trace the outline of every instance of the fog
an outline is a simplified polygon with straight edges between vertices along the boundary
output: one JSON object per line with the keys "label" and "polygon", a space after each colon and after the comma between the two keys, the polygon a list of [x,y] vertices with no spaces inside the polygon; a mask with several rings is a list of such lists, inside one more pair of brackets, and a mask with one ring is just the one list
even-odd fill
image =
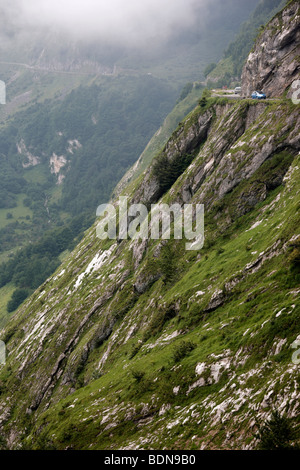
{"label": "fog", "polygon": [[[218,14],[218,10],[227,4],[229,9],[233,9],[238,0],[99,0],[9,0],[0,0],[0,20],[2,32],[9,34],[41,28],[54,30],[58,33],[68,33],[70,37],[78,39],[103,39],[117,45],[145,45],[153,41],[161,43],[169,39],[172,35],[191,30],[196,26],[198,30],[208,25],[210,18]],[[252,3],[248,0],[239,0],[240,4]],[[252,0],[256,4],[258,0]]]}
{"label": "fog", "polygon": [[175,31],[186,29],[194,26],[197,17],[196,12],[201,8],[204,14],[212,0],[67,0],[15,0],[8,2],[1,0],[0,13],[2,17],[1,23],[5,23],[6,30],[14,30],[19,32],[24,29],[40,27],[54,29],[58,32],[67,32],[78,39],[87,39],[103,38],[114,43],[123,43],[124,41],[128,44],[146,43],[154,39],[162,41],[168,38]]}

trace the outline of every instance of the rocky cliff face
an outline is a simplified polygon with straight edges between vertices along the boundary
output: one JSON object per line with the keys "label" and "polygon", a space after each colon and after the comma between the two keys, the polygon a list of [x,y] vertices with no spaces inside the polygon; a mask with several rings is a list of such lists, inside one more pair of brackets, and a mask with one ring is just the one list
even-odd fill
{"label": "rocky cliff face", "polygon": [[[299,415],[299,365],[293,358],[295,341],[299,336],[299,215],[299,141],[300,119],[298,106],[286,99],[258,102],[247,100],[211,99],[195,108],[177,128],[160,154],[144,173],[122,191],[133,202],[142,202],[148,206],[153,202],[178,203],[202,203],[205,207],[205,244],[201,251],[186,251],[184,241],[140,240],[99,240],[96,235],[96,225],[91,228],[79,245],[58,270],[19,310],[1,336],[7,347],[7,364],[0,372],[0,429],[8,448],[109,449],[170,449],[253,448],[257,445],[254,435],[256,418],[265,420],[273,408],[285,413],[294,425]],[[156,166],[159,158],[169,169],[179,172],[167,188]]]}
{"label": "rocky cliff face", "polygon": [[300,73],[300,22],[299,1],[296,0],[289,3],[281,12],[276,15],[266,27],[257,40],[255,45],[244,67],[242,75],[242,91],[244,96],[250,96],[253,91],[258,90],[262,90],[266,93],[268,97],[278,97],[283,96],[287,91],[287,96],[291,97],[293,91],[291,88],[293,81],[299,79]]}
{"label": "rocky cliff face", "polygon": [[[191,432],[197,448],[251,448],[255,444],[252,433],[256,416],[266,417],[271,406],[287,411],[290,418],[295,419],[298,409],[297,365],[291,362],[291,346],[298,334],[299,315],[293,252],[299,245],[298,222],[295,208],[300,203],[296,183],[299,178],[299,134],[300,122],[298,108],[291,103],[217,102],[213,101],[204,110],[199,107],[180,125],[163,151],[170,161],[187,152],[194,152],[193,161],[165,194],[159,195],[159,182],[150,168],[134,188],[126,188],[131,201],[156,202],[203,202],[206,209],[206,244],[201,252],[185,252],[180,241],[167,253],[165,244],[158,240],[132,240],[102,242],[96,238],[96,227],[91,228],[84,239],[55,275],[46,282],[18,312],[2,336],[7,346],[8,364],[1,374],[0,422],[9,447],[58,448],[156,448],[172,446],[189,447]],[[216,438],[207,441],[207,433]],[[226,427],[226,437],[221,430]]]}

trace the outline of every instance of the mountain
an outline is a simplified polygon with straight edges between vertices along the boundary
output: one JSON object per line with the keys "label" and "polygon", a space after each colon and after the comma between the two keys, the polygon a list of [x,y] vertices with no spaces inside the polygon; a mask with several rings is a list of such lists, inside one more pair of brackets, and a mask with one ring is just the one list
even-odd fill
{"label": "mountain", "polygon": [[209,87],[223,86],[225,85],[230,86],[235,83],[239,84],[243,67],[253,45],[253,43],[257,36],[257,32],[279,11],[282,9],[287,2],[286,0],[261,0],[258,4],[247,21],[242,24],[239,32],[234,39],[224,51],[222,59],[217,63],[212,63],[208,65],[205,71],[206,80]]}
{"label": "mountain", "polygon": [[254,89],[263,89],[268,96],[273,97],[285,95],[291,99],[294,92],[292,85],[299,78],[300,70],[299,58],[300,50],[300,36],[298,16],[298,2],[292,1],[284,11],[277,14],[271,21],[266,29],[262,31],[245,65],[242,78],[243,86],[242,92],[245,96],[249,96]]}
{"label": "mountain", "polygon": [[[191,28],[175,27],[162,43],[151,41],[145,48],[139,45],[117,44],[101,39],[68,34],[58,28],[34,25],[30,28],[18,23],[18,9],[12,9],[16,2],[0,6],[0,78],[6,82],[7,101],[5,106],[0,105],[0,326],[4,326],[13,311],[31,293],[58,267],[64,257],[76,246],[83,232],[94,220],[97,205],[108,201],[116,184],[143,153],[141,169],[147,167],[147,162],[166,140],[187,112],[191,111],[201,96],[203,71],[208,62],[219,58],[224,44],[230,41],[241,24],[255,8],[258,0],[227,0],[226,5],[218,0],[199,2]],[[144,154],[143,150],[152,136],[162,126],[155,141],[155,149],[151,144]]]}
{"label": "mountain", "polygon": [[[1,335],[6,346],[7,360],[0,373],[0,422],[3,447],[22,449],[251,449],[257,448],[257,421],[264,423],[276,409],[295,430],[292,445],[299,441],[299,368],[296,349],[299,342],[299,203],[299,106],[283,94],[263,101],[212,97],[206,92],[197,105],[181,122],[155,158],[147,158],[148,166],[137,174],[132,173],[118,189],[112,203],[117,209],[120,195],[127,197],[129,203],[142,203],[148,208],[154,203],[205,204],[205,241],[202,250],[186,250],[185,240],[119,239],[100,240],[97,236],[97,222],[90,228],[72,253],[66,257],[57,271],[20,307]],[[295,22],[283,22],[291,8],[295,8],[294,20],[299,23],[299,2],[290,2],[277,17],[283,33],[291,38]],[[294,67],[288,71],[285,60],[278,60],[271,71],[275,81],[284,71],[287,85],[294,74]],[[261,61],[248,60],[242,77],[257,76]],[[261,38],[273,41],[271,20],[254,49],[262,49]],[[270,76],[268,85],[272,90],[272,80]]]}
{"label": "mountain", "polygon": [[[38,287],[60,265],[60,255],[78,244],[78,237],[94,220],[97,206],[102,202],[107,202],[114,187],[126,171],[137,159],[147,143],[173,105],[177,93],[165,81],[146,75],[142,77],[116,77],[113,82],[108,78],[75,89],[62,98],[35,104],[18,113],[0,129],[1,148],[0,163],[0,263],[0,288],[8,289],[7,294],[1,297],[9,301],[12,294],[20,299],[18,288],[22,289],[23,297]],[[5,302],[0,311],[0,322],[7,317]],[[9,303],[8,311],[13,311],[19,303]]]}
{"label": "mountain", "polygon": [[[181,26],[176,19],[169,26],[170,31],[159,30],[159,26],[151,25],[160,40],[155,40],[155,35],[151,36],[144,47],[140,47],[140,33],[136,41],[121,40],[114,24],[110,35],[102,37],[101,32],[102,23],[100,17],[98,37],[87,34],[81,35],[72,29],[71,34],[54,26],[39,26],[34,23],[29,30],[18,25],[18,9],[7,15],[7,6],[0,7],[0,63],[26,65],[28,70],[39,72],[83,73],[116,75],[120,71],[127,73],[151,73],[155,76],[183,86],[187,81],[201,79],[203,70],[208,63],[220,58],[224,45],[230,42],[242,23],[249,17],[259,0],[225,0],[202,0],[193,4],[193,18],[189,22],[187,27]],[[145,19],[141,18],[141,25],[150,23],[156,19],[154,14],[153,18]],[[165,11],[163,4],[160,10]],[[87,4],[86,11],[91,7]]]}

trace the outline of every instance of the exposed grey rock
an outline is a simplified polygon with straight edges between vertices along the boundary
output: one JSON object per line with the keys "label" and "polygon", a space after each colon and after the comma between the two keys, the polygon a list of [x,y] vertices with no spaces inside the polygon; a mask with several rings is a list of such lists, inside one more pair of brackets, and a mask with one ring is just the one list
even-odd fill
{"label": "exposed grey rock", "polygon": [[299,3],[295,2],[288,6],[271,21],[258,39],[254,48],[250,54],[243,70],[242,77],[242,94],[249,97],[254,90],[262,90],[266,93],[268,97],[278,97],[283,95],[287,89],[289,98],[294,91],[289,89],[294,80],[299,79],[300,67],[300,24]]}
{"label": "exposed grey rock", "polygon": [[[11,447],[22,442],[22,426],[15,417],[26,412],[32,415],[26,431],[33,441],[42,428],[47,433],[47,419],[51,425],[47,437],[55,437],[52,426],[56,419],[58,427],[76,422],[80,430],[97,429],[97,445],[101,443],[106,431],[123,425],[126,420],[134,421],[137,428],[143,429],[139,437],[135,430],[132,438],[124,435],[124,448],[157,447],[162,443],[177,442],[179,424],[182,441],[190,438],[189,432],[200,423],[205,423],[201,436],[193,436],[197,448],[214,445],[213,438],[229,423],[224,444],[241,447],[254,415],[265,418],[269,407],[286,408],[290,416],[296,416],[299,409],[299,391],[296,379],[298,366],[274,361],[274,356],[290,347],[290,341],[277,337],[263,358],[253,352],[252,338],[268,328],[273,317],[278,318],[289,304],[292,314],[297,290],[286,289],[286,305],[270,312],[258,312],[256,321],[233,311],[240,301],[243,313],[254,299],[269,289],[269,294],[277,289],[273,275],[277,255],[282,260],[297,243],[297,235],[287,229],[291,212],[284,212],[295,193],[296,169],[295,160],[288,170],[276,169],[272,178],[257,171],[258,177],[249,181],[262,164],[283,151],[287,151],[292,159],[299,151],[299,112],[282,100],[275,104],[266,102],[229,101],[223,105],[223,100],[203,113],[198,107],[176,131],[163,150],[169,159],[193,152],[194,159],[162,201],[205,203],[207,214],[212,208],[218,235],[225,233],[223,226],[232,225],[232,218],[245,214],[266,199],[269,190],[283,183],[280,193],[253,216],[246,232],[265,225],[271,212],[282,210],[282,229],[273,230],[269,242],[251,253],[242,246],[243,256],[239,257],[240,245],[236,244],[238,266],[218,266],[218,272],[212,266],[210,279],[196,279],[201,266],[214,250],[214,245],[206,253],[179,258],[181,276],[174,285],[161,287],[160,283],[150,288],[161,275],[156,271],[164,242],[123,240],[100,270],[86,270],[88,264],[98,252],[100,243],[92,228],[57,276],[49,279],[16,313],[8,344],[10,370],[8,376],[10,389],[1,394],[0,424]],[[171,386],[166,398],[162,396],[161,377],[167,382],[167,362],[160,368],[160,349],[167,348],[163,355],[167,359],[168,352],[190,333],[198,344],[188,360],[171,367]],[[128,189],[132,202],[150,204],[158,201],[160,187],[150,168],[146,170],[137,187]],[[148,406],[127,398],[133,390],[126,378],[135,364],[140,368],[147,364],[145,387],[149,379],[152,397],[147,393]],[[59,415],[53,405],[61,402],[80,385],[86,385],[92,380],[99,380],[97,386],[87,387],[79,392],[82,409],[73,421],[72,411],[75,401],[68,407],[68,416]],[[163,318],[155,337],[144,341],[156,315],[162,312]],[[74,277],[77,269],[86,273],[86,279],[74,290]],[[233,341],[224,343],[233,350],[222,350],[227,332],[231,332]],[[131,249],[134,271],[126,269]],[[180,406],[180,399],[185,393],[190,395],[187,402]],[[214,338],[218,339],[213,354],[207,353],[206,347],[215,347]],[[154,354],[153,370],[151,358],[143,361],[146,354]],[[189,317],[189,310],[199,313],[199,318]],[[137,357],[129,358],[132,346]],[[237,285],[232,302],[229,294]],[[114,366],[124,373],[114,375]],[[50,407],[45,422],[42,413]],[[284,384],[275,388],[278,392],[272,393],[275,383]],[[247,242],[252,246],[252,236],[250,232]],[[166,404],[169,400],[172,405],[168,413]],[[112,374],[103,380],[100,374]],[[80,419],[90,427],[81,427]],[[223,305],[222,312],[212,312]],[[228,199],[233,206],[224,207]],[[210,331],[207,344],[204,336]],[[258,344],[263,347],[264,335]],[[154,260],[149,261],[150,249]],[[242,233],[241,246],[246,238]],[[198,394],[197,387],[205,387]]]}
{"label": "exposed grey rock", "polygon": [[148,244],[148,240],[139,240],[139,239],[135,241],[133,245],[132,252],[134,264],[134,269],[136,270],[141,262],[141,261],[146,250]]}
{"label": "exposed grey rock", "polygon": [[222,290],[218,290],[214,292],[208,305],[205,309],[205,311],[209,312],[214,310],[216,309],[224,303],[226,298],[225,294]]}
{"label": "exposed grey rock", "polygon": [[158,274],[150,274],[147,276],[142,274],[142,275],[138,277],[134,284],[134,289],[138,294],[142,294],[144,293],[150,288],[152,284],[158,280],[161,276],[161,275],[157,273]]}

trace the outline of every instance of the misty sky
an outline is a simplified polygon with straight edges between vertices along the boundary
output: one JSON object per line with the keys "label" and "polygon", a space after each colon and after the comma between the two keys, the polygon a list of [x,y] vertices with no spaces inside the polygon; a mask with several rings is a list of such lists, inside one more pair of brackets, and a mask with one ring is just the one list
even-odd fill
{"label": "misty sky", "polygon": [[120,42],[124,41],[128,42],[147,41],[154,38],[159,39],[167,38],[174,30],[192,27],[196,21],[195,11],[201,6],[204,13],[211,0],[12,0],[4,6],[4,0],[0,0],[2,11],[9,22],[18,29],[38,26],[47,27],[54,27],[58,30],[69,32],[77,38],[94,37],[108,38],[113,41]]}
{"label": "misty sky", "polygon": [[[38,27],[49,27],[54,28],[59,32],[67,32],[77,38],[102,38],[119,43],[135,44],[140,41],[144,43],[153,39],[160,41],[169,38],[171,34],[179,30],[188,30],[196,25],[200,28],[205,26],[209,17],[218,13],[218,5],[227,3],[229,8],[233,7],[234,0],[9,0],[0,0],[0,15],[5,28],[9,25],[16,31]],[[257,3],[258,0],[240,0],[241,3]]]}
{"label": "misty sky", "polygon": [[253,9],[259,0],[0,0],[0,34],[4,41],[8,38],[25,32],[30,35],[38,29],[46,33],[49,28],[56,33],[67,33],[71,39],[103,40],[103,44],[110,43],[119,46],[139,46],[161,45],[166,41],[183,32],[196,31],[201,32],[215,27],[213,20],[218,25],[222,20],[222,16],[226,10],[227,22],[231,11],[235,11],[236,7],[245,10],[245,20],[253,5]]}

